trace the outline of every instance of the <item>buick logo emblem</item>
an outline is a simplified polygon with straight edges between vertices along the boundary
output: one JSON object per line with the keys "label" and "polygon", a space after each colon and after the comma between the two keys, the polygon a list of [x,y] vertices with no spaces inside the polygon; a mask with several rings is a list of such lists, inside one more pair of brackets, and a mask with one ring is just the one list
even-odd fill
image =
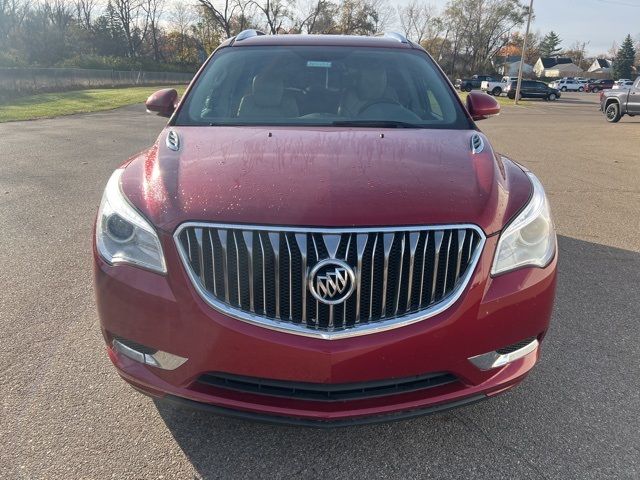
{"label": "buick logo emblem", "polygon": [[308,282],[309,288],[313,296],[319,301],[326,304],[333,305],[339,304],[347,300],[353,292],[355,288],[355,274],[353,268],[343,261],[334,259],[327,259],[318,263],[310,272],[308,278]]}

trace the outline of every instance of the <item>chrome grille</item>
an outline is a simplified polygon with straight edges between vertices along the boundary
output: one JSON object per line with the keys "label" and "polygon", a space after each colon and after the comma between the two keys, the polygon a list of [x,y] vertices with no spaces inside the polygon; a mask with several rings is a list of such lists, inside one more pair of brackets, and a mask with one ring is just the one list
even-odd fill
{"label": "chrome grille", "polygon": [[[457,225],[445,227],[410,227],[337,230],[189,223],[180,227],[175,235],[179,252],[189,276],[203,299],[220,311],[239,319],[284,331],[330,339],[388,329],[414,322],[439,313],[456,301],[469,279],[486,240],[481,230],[474,225]],[[329,305],[318,301],[309,292],[307,275],[317,263],[327,258],[343,260],[355,271],[355,292],[341,304]]]}

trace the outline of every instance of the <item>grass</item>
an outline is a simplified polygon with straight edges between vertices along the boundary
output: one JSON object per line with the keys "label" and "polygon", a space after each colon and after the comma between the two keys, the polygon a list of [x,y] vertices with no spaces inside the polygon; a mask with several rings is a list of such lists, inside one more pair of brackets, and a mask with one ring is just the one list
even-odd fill
{"label": "grass", "polygon": [[[146,86],[144,87],[133,87],[81,90],[56,93],[46,93],[20,97],[13,99],[6,98],[0,101],[0,123],[5,122],[55,117],[57,116],[108,110],[131,104],[143,103],[152,92],[165,87],[159,86]],[[182,94],[186,87],[181,85],[170,86]]]}

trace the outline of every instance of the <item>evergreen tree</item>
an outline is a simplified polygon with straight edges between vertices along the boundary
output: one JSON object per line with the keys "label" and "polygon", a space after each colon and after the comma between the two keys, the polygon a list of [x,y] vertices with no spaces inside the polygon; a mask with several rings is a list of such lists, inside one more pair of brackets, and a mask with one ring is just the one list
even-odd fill
{"label": "evergreen tree", "polygon": [[562,41],[556,32],[550,31],[544,38],[540,44],[539,49],[541,57],[552,57],[557,55],[562,51],[561,45]]}
{"label": "evergreen tree", "polygon": [[618,52],[614,61],[613,70],[615,78],[632,78],[632,68],[634,64],[636,52],[632,40],[631,35],[627,35]]}

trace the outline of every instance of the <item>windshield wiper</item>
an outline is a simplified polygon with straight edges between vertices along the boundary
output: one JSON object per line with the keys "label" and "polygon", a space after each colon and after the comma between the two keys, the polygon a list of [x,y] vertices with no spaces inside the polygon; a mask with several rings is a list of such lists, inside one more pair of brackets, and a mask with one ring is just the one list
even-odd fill
{"label": "windshield wiper", "polygon": [[330,124],[333,126],[343,126],[347,127],[351,126],[358,127],[383,128],[427,128],[421,125],[405,122],[389,120],[345,120],[343,121],[335,121]]}

